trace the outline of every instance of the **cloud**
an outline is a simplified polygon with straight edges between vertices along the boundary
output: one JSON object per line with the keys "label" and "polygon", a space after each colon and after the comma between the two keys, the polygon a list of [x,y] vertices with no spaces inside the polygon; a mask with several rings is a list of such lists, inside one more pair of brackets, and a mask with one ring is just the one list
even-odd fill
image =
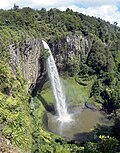
{"label": "cloud", "polygon": [[120,0],[94,0],[96,1],[92,0],[59,0],[61,1],[55,0],[29,0],[29,3],[30,1],[32,5],[33,3],[33,7],[37,8],[41,8],[43,7],[48,9],[51,8],[55,8],[55,7],[57,8],[64,7],[68,8],[70,6],[80,6],[77,8],[87,8],[92,7],[90,8],[94,7],[109,6],[118,6],[116,5],[120,4]]}
{"label": "cloud", "polygon": [[[114,5],[104,5],[95,7],[81,8],[80,8],[75,5],[70,5],[72,6],[67,6],[74,11],[76,11],[87,15],[92,16],[98,17],[107,21],[108,21],[113,24],[115,20],[116,22],[117,20],[119,27],[120,25],[120,12],[118,11],[118,7]],[[59,9],[63,11],[64,10],[66,10],[66,7],[59,7]]]}
{"label": "cloud", "polygon": [[58,0],[60,1],[56,0],[3,0],[0,5],[0,8],[4,8],[4,9],[8,8],[6,9],[13,7],[14,2],[15,3],[21,7],[30,6],[34,8],[40,8],[44,7],[46,8],[53,7],[57,7],[66,6],[64,7],[70,6],[74,4],[78,5],[79,6],[80,4],[85,7],[89,7],[92,6],[90,7],[105,5],[118,5],[116,4],[120,3],[120,0],[94,0],[96,1],[92,0]]}
{"label": "cloud", "polygon": [[120,1],[120,0],[80,0],[78,1],[88,7],[89,6],[93,7],[94,6],[108,5],[117,5]]}
{"label": "cloud", "polygon": [[78,3],[80,1],[78,0],[59,0],[61,1],[55,0],[31,0],[31,2],[32,2],[34,6],[41,7],[45,7],[46,8],[53,7],[51,8],[55,7],[66,6],[71,5],[75,3]]}
{"label": "cloud", "polygon": [[[13,8],[14,4],[18,5],[20,8],[24,7],[28,7],[35,8],[35,6],[36,2],[35,4],[33,0],[3,0],[0,4],[0,9],[9,9]],[[41,8],[40,5],[39,7]]]}
{"label": "cloud", "polygon": [[0,8],[4,9],[9,8],[10,4],[11,3],[7,0],[6,0],[2,1],[2,3],[0,4]]}
{"label": "cloud", "polygon": [[61,1],[55,0],[3,0],[0,5],[0,8],[7,9],[9,9],[13,7],[14,5],[14,3],[20,6],[20,7],[31,6],[33,8],[44,8],[42,7],[48,8],[53,7],[51,8],[55,7],[66,6],[71,5],[75,3],[77,3],[80,1],[78,0],[59,0]]}
{"label": "cloud", "polygon": [[84,6],[85,7],[94,6],[109,5],[118,5],[116,4],[120,3],[120,0],[94,0],[96,1],[92,0],[58,0],[60,1],[56,0],[30,0],[33,4],[33,5],[41,7],[41,6],[44,7],[54,7],[69,6],[74,4],[78,4],[78,5],[80,4]]}

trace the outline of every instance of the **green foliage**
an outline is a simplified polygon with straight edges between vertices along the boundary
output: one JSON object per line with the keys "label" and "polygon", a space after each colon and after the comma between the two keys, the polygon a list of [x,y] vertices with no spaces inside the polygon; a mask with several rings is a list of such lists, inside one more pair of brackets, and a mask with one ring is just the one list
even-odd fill
{"label": "green foliage", "polygon": [[[91,142],[88,142],[84,145],[76,144],[53,134],[46,132],[43,128],[43,118],[45,109],[40,100],[39,96],[32,99],[29,104],[30,95],[26,93],[25,81],[21,73],[15,65],[11,65],[10,58],[9,45],[14,44],[15,46],[19,46],[22,55],[23,51],[23,43],[25,39],[42,37],[51,43],[61,41],[62,45],[60,54],[67,54],[68,50],[67,43],[63,43],[67,35],[72,34],[76,32],[86,38],[91,40],[91,47],[82,63],[76,55],[69,55],[66,64],[64,62],[67,73],[71,76],[75,76],[79,75],[82,79],[77,78],[78,84],[72,80],[67,80],[70,91],[68,95],[71,101],[75,104],[75,99],[77,104],[80,102],[89,101],[89,94],[91,90],[91,96],[93,96],[95,100],[100,103],[107,109],[111,111],[120,108],[120,33],[119,35],[120,28],[102,20],[87,16],[73,11],[69,9],[63,12],[57,9],[51,9],[47,11],[43,8],[40,10],[35,10],[28,7],[20,9],[15,4],[12,10],[0,10],[0,127],[1,133],[14,144],[21,148],[21,152],[28,152],[32,151],[34,153],[44,153],[48,152],[53,153],[89,153],[120,152],[116,149],[118,146],[118,141],[112,137],[100,136],[99,141],[95,143]],[[49,89],[42,91],[43,99],[45,96],[49,103],[53,102],[53,98],[49,96],[51,91]],[[43,50],[41,58],[44,60],[50,55],[44,50]],[[119,117],[117,116],[115,120],[115,129],[118,129],[119,125]],[[92,78],[91,75],[94,75],[92,81],[95,81],[91,89],[92,82],[91,80],[85,81],[84,78]],[[118,140],[119,131],[115,130],[114,134]],[[86,86],[79,85],[82,81],[85,82]],[[15,67],[16,72],[14,74],[11,67]],[[77,91],[72,93],[71,91]]]}
{"label": "green foliage", "polygon": [[41,55],[42,60],[44,60],[45,61],[49,56],[50,55],[48,50],[47,49],[43,49]]}
{"label": "green foliage", "polygon": [[49,133],[42,129],[40,129],[39,133],[34,133],[34,139],[36,140],[36,144],[33,145],[33,150],[31,151],[37,153],[41,152],[46,153],[46,152],[53,153],[78,153],[76,152],[83,153],[105,153],[107,152],[112,153],[116,152],[117,153],[119,152],[119,149],[118,140],[113,137],[106,136],[102,135],[99,136],[99,141],[95,143],[96,142],[87,142],[83,145],[73,143],[72,141],[68,141],[63,138],[60,137],[53,134]]}
{"label": "green foliage", "polygon": [[117,75],[115,73],[111,72],[107,73],[102,76],[98,79],[96,81],[92,87],[91,94],[91,96],[94,96],[96,101],[103,104],[103,107],[109,112],[111,112],[116,109],[120,108],[120,82]]}
{"label": "green foliage", "polygon": [[[0,91],[1,89],[0,96],[0,125],[3,125],[2,134],[7,138],[14,144],[20,147],[21,149],[22,150],[26,152],[30,150],[31,150],[32,141],[32,137],[31,132],[32,134],[31,125],[31,119],[29,110],[28,101],[29,95],[26,94],[25,86],[24,88],[25,82],[24,80],[19,74],[18,72],[16,76],[15,76],[10,69],[7,64],[1,61],[0,64]],[[22,83],[23,81],[23,85]]]}
{"label": "green foliage", "polygon": [[68,73],[71,77],[77,75],[78,74],[80,70],[79,61],[79,57],[77,57],[74,55],[68,55],[68,61],[67,59],[66,69],[68,72]]}
{"label": "green foliage", "polygon": [[100,19],[95,19],[97,18],[93,17],[86,16],[80,13],[74,12],[72,10],[68,9],[67,10],[63,12],[57,9],[50,9],[49,11],[45,11],[47,10],[43,8],[40,10],[35,10],[28,7],[27,7],[20,9],[19,8],[19,7],[15,5],[13,9],[7,11],[3,10],[0,10],[0,25],[3,26],[7,26],[11,27],[12,26],[19,28],[18,29],[22,28],[26,30],[31,31],[31,28],[35,30],[37,35],[38,34],[41,33],[43,37],[49,39],[59,34],[60,35],[66,32],[73,31],[78,31],[78,30],[82,31],[83,34],[87,36],[90,33],[94,34],[102,40],[102,42],[109,43],[110,43],[110,41],[120,36],[117,35],[116,37],[116,33],[117,33],[119,29],[116,25],[116,29],[115,26],[111,25]]}
{"label": "green foliage", "polygon": [[114,153],[114,152],[118,153],[119,152],[118,147],[118,142],[115,138],[111,137],[107,136],[109,137],[103,136],[99,136],[100,141],[97,143],[88,142],[85,146],[84,148],[84,152],[87,153],[106,153],[106,152],[110,153]]}
{"label": "green foliage", "polygon": [[98,75],[104,71],[104,72],[108,71],[112,71],[113,67],[114,67],[114,63],[113,58],[110,52],[108,51],[100,40],[96,40],[93,44],[91,48],[90,52],[87,59],[87,65],[91,67],[94,71],[95,70],[97,75]]}
{"label": "green foliage", "polygon": [[119,132],[120,126],[120,110],[119,108],[116,112],[115,121],[115,123],[113,127],[113,131],[114,135],[119,141],[120,143],[120,130]]}
{"label": "green foliage", "polygon": [[37,133],[34,133],[35,141],[36,139],[36,144],[33,145],[33,150],[31,151],[37,153],[41,152],[45,153],[47,152],[52,153],[57,152],[55,153],[60,153],[64,152],[66,153],[70,153],[69,149],[70,149],[65,140],[60,137],[54,135],[45,131],[46,130],[40,129],[41,130]]}

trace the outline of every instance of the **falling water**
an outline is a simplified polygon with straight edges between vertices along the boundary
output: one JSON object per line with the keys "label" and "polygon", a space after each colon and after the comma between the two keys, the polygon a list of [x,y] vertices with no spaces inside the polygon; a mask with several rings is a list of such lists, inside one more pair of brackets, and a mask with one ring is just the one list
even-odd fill
{"label": "falling water", "polygon": [[53,56],[49,47],[47,43],[43,40],[42,41],[42,42],[44,46],[44,48],[48,50],[49,54],[50,54],[47,60],[47,68],[48,74],[52,87],[53,93],[55,98],[56,104],[56,109],[58,116],[58,120],[62,122],[69,122],[71,120],[70,116],[67,111],[67,108],[65,95],[62,89],[62,88],[58,72]]}

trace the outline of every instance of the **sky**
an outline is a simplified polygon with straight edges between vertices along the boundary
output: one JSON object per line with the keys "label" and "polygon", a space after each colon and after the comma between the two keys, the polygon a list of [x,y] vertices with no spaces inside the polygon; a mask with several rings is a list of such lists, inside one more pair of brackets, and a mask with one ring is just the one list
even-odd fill
{"label": "sky", "polygon": [[63,11],[64,10],[65,10],[68,8],[73,9],[71,10],[76,11],[87,15],[92,16],[98,17],[104,20],[108,21],[113,24],[116,20],[118,22],[118,26],[120,26],[120,0],[2,0],[4,1],[0,2],[0,9],[8,9],[13,8],[14,4],[18,5],[21,8],[26,7],[30,7],[34,9],[38,9],[45,8],[48,10],[51,8],[57,8]]}

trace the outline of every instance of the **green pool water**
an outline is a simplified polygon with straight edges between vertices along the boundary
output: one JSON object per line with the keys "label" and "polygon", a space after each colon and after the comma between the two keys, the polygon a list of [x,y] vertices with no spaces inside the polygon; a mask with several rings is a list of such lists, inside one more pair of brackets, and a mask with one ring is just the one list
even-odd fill
{"label": "green pool water", "polygon": [[71,114],[72,121],[68,122],[63,122],[63,123],[57,120],[58,117],[53,113],[47,112],[46,115],[46,119],[45,126],[47,130],[62,136],[72,140],[82,141],[86,141],[86,139],[93,139],[94,135],[94,132],[98,126],[100,127],[105,126],[107,127],[112,126],[113,122],[107,118],[107,116],[104,112],[98,111],[92,111],[91,109],[83,108],[81,106],[77,106],[72,108],[69,110],[70,116]]}

